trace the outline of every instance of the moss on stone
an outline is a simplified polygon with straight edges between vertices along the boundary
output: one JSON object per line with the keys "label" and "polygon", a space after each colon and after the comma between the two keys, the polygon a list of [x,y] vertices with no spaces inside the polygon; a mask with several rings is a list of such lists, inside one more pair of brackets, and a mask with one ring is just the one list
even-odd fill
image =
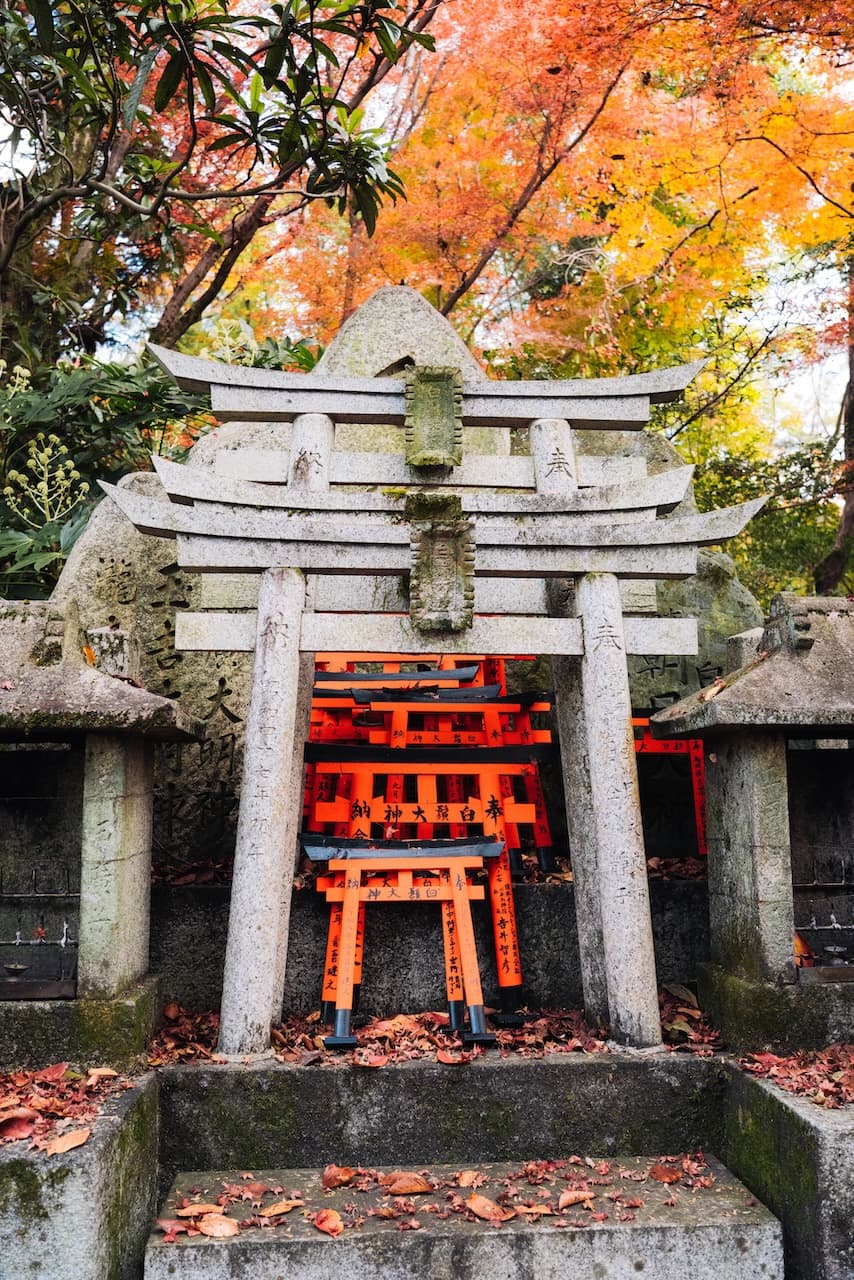
{"label": "moss on stone", "polygon": [[111,999],[81,999],[58,1001],[1,1002],[0,1010],[0,1066],[43,1066],[62,1058],[85,1066],[95,1061],[126,1069],[136,1064],[144,1054],[155,1025],[158,1007],[156,979],[150,978],[122,995]]}
{"label": "moss on stone", "polygon": [[739,976],[712,964],[698,966],[698,980],[700,1003],[720,1031],[726,1048],[739,1052],[768,1048],[801,1048],[820,1047],[832,1040],[850,1034],[854,1019],[854,990],[842,985],[791,985],[778,986]]}
{"label": "moss on stone", "polygon": [[405,516],[408,521],[429,522],[453,522],[462,518],[461,498],[459,494],[442,492],[409,492],[406,497]]}

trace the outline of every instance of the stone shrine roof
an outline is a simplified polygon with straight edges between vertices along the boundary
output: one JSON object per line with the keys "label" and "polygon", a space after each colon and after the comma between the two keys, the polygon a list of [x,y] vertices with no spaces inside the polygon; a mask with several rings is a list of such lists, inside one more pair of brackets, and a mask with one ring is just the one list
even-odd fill
{"label": "stone shrine roof", "polygon": [[777,728],[798,736],[854,736],[854,600],[837,597],[800,597],[792,593],[782,593],[774,598],[765,630],[756,634],[756,658],[707,687],[655,714],[649,722],[656,737],[697,737],[760,727]]}
{"label": "stone shrine roof", "polygon": [[71,600],[60,608],[49,602],[0,601],[0,740],[53,739],[94,732],[137,734],[163,741],[203,737],[203,725],[186,714],[173,700],[148,692],[127,678],[107,675],[87,664],[76,604]]}

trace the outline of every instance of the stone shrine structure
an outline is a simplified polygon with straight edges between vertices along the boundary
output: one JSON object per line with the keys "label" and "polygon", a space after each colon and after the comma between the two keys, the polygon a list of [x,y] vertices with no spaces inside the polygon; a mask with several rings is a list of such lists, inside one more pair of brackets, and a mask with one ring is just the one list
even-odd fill
{"label": "stone shrine structure", "polygon": [[[555,657],[569,840],[573,851],[587,1013],[606,1020],[617,1042],[649,1047],[660,1040],[645,860],[633,744],[626,653],[683,654],[697,651],[693,620],[624,615],[619,581],[685,578],[696,572],[697,546],[719,543],[740,530],[762,501],[706,515],[666,515],[684,499],[692,470],[683,468],[613,481],[604,468],[576,463],[576,432],[641,429],[651,404],[677,396],[700,366],[623,378],[557,383],[495,383],[466,375],[472,361],[421,365],[416,348],[402,376],[363,379],[230,368],[162,351],[154,353],[185,388],[207,387],[218,417],[293,423],[289,451],[218,453],[214,476],[155,459],[170,504],[109,486],[104,488],[140,531],[177,539],[180,572],[260,575],[257,609],[239,616],[214,610],[176,616],[177,649],[255,652],[222,1007],[221,1049],[239,1055],[267,1049],[271,1017],[281,1005],[292,881],[313,655],[325,650],[507,654],[521,650]],[[335,449],[336,422],[405,427],[405,448],[389,455],[342,453]],[[482,433],[527,427],[531,457],[501,457],[466,449],[465,426]],[[409,613],[377,612],[369,602],[389,576],[409,579]],[[544,598],[526,589],[531,581],[563,584]]]}
{"label": "stone shrine structure", "polygon": [[[732,670],[714,686],[656,714],[650,723],[657,736],[703,738],[706,748],[711,963],[701,969],[704,1002],[730,1045],[765,1039],[794,1046],[848,1039],[854,1016],[854,752],[854,601],[836,598],[802,598],[783,593],[773,601],[767,626],[731,638]],[[814,964],[795,967],[792,941],[796,930],[814,953]]]}

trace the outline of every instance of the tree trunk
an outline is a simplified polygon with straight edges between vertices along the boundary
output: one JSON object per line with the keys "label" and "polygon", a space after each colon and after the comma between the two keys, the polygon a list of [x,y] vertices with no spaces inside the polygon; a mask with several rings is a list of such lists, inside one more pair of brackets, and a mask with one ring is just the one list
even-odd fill
{"label": "tree trunk", "polygon": [[839,492],[843,499],[843,507],[839,527],[833,548],[814,568],[815,587],[818,594],[832,594],[840,585],[845,576],[854,546],[854,258],[849,258],[846,265],[848,280],[848,355],[849,377],[841,408],[844,456],[841,482]]}

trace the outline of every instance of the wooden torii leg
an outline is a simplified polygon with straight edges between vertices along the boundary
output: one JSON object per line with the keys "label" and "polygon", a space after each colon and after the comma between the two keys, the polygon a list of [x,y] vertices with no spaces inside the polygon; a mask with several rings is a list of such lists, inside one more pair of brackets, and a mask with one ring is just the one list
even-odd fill
{"label": "wooden torii leg", "polygon": [[553,846],[539,771],[535,765],[534,770],[524,778],[526,799],[535,806],[535,815],[534,831],[536,851],[540,869],[545,872],[553,871],[555,867]]}
{"label": "wooden torii leg", "polygon": [[459,949],[457,943],[456,921],[453,903],[449,901],[442,901],[442,920],[447,1001],[449,1020],[449,1029],[456,1032],[463,1031],[465,1020],[465,1000]]}
{"label": "wooden torii leg", "polygon": [[452,899],[469,1022],[469,1030],[462,1033],[463,1043],[493,1044],[496,1038],[486,1027],[481,984],[466,875],[462,868],[449,871]]}
{"label": "wooden torii leg", "polygon": [[[494,937],[499,1000],[502,1012],[495,1017],[507,1025],[519,1025],[522,1020],[515,1012],[524,1002],[523,981],[516,917],[512,886],[511,864],[506,848],[499,857],[490,859],[488,873],[489,895]],[[502,791],[500,774],[493,770],[480,770],[481,799],[484,815],[484,833],[506,841],[504,821],[504,805],[497,802]]]}
{"label": "wooden torii leg", "polygon": [[325,960],[321,993],[320,1022],[326,1025],[332,1024],[334,1020],[338,986],[338,970],[343,912],[341,904],[333,902],[330,906],[330,911]]}
{"label": "wooden torii leg", "polygon": [[343,1048],[356,1047],[357,1041],[351,1030],[353,1006],[353,991],[358,940],[358,924],[361,905],[360,892],[362,873],[361,865],[353,862],[341,864],[330,863],[330,870],[343,870],[344,888],[342,907],[334,1028],[333,1034],[323,1039],[327,1048]]}
{"label": "wooden torii leg", "polygon": [[695,820],[697,847],[699,856],[707,856],[708,850],[706,831],[705,767],[704,749],[702,740],[690,740],[688,744]]}

